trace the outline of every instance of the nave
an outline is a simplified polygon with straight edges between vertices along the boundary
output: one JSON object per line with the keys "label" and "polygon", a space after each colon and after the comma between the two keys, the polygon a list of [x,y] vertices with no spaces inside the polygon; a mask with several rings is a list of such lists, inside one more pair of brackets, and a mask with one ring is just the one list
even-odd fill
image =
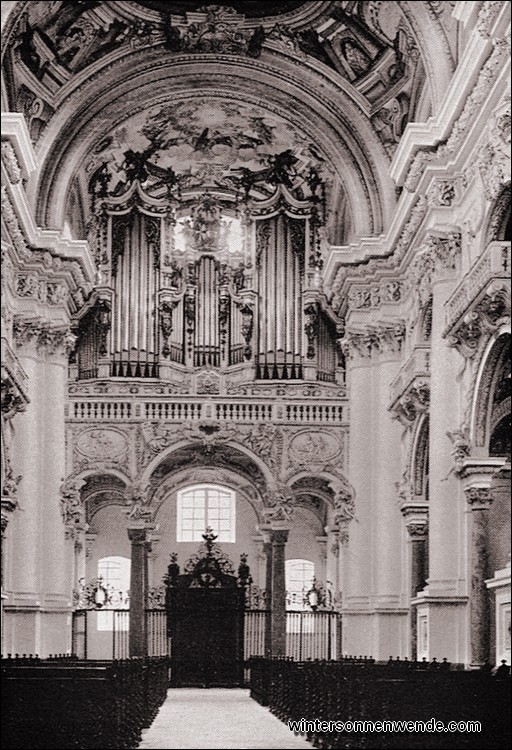
{"label": "nave", "polygon": [[186,748],[202,749],[217,748],[229,749],[268,748],[304,749],[313,747],[303,737],[294,735],[288,727],[250,697],[248,690],[215,688],[211,689],[171,688],[152,726],[144,732],[138,750],[150,750]]}

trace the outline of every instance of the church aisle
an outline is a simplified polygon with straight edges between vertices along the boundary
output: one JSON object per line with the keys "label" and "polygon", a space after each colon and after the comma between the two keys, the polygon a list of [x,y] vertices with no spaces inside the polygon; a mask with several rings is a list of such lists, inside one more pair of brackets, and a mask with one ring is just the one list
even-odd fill
{"label": "church aisle", "polygon": [[311,744],[301,737],[296,737],[285,725],[268,711],[250,698],[248,690],[236,689],[200,689],[177,688],[168,690],[168,695],[151,727],[145,731],[138,750],[171,750],[179,748],[200,750],[214,748],[245,750],[258,748],[290,750],[312,748]]}

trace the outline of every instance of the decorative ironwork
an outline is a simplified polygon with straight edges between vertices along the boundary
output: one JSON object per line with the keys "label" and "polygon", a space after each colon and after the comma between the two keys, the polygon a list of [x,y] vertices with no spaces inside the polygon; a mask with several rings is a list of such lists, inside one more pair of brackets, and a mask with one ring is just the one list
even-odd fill
{"label": "decorative ironwork", "polygon": [[125,592],[117,590],[100,576],[86,584],[83,578],[78,581],[78,588],[73,591],[73,605],[76,610],[107,609],[127,609],[129,605],[129,592]]}
{"label": "decorative ironwork", "polygon": [[246,561],[248,557],[247,553],[241,553],[240,558],[240,563],[238,569],[238,585],[245,588],[250,586],[252,583],[252,577],[250,573],[250,568]]}
{"label": "decorative ironwork", "polygon": [[333,593],[329,582],[325,585],[313,578],[311,586],[308,590],[304,587],[300,592],[286,592],[286,603],[287,609],[291,610],[295,609],[300,610],[310,610],[314,612],[321,611],[332,611],[336,609]]}
{"label": "decorative ironwork", "polygon": [[270,609],[270,594],[265,590],[252,583],[247,586],[245,593],[245,604],[246,610],[266,610]]}
{"label": "decorative ironwork", "polygon": [[185,566],[184,571],[192,578],[190,586],[194,587],[199,586],[208,588],[213,587],[221,587],[227,580],[227,576],[235,576],[235,569],[232,562],[216,542],[217,536],[211,527],[207,527],[206,532],[202,535],[204,542],[199,547],[198,551],[191,557]]}
{"label": "decorative ironwork", "polygon": [[165,585],[160,586],[149,589],[147,599],[147,605],[149,609],[165,609]]}

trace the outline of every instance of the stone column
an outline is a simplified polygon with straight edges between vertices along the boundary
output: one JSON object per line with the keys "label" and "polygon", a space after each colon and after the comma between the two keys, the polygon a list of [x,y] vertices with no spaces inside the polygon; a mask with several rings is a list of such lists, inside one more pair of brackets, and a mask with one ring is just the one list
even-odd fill
{"label": "stone column", "polygon": [[326,584],[328,580],[332,585],[332,593],[334,597],[339,593],[339,583],[340,579],[339,572],[340,544],[339,546],[339,528],[333,524],[325,527],[324,529],[327,535],[327,541],[326,580]]}
{"label": "stone column", "polygon": [[286,593],[285,570],[285,548],[290,528],[272,524],[271,536],[272,550],[272,577],[271,600],[271,640],[272,656],[286,656]]}
{"label": "stone column", "polygon": [[129,656],[143,656],[147,654],[146,624],[145,614],[147,593],[147,557],[149,541],[149,531],[155,527],[144,521],[136,521],[131,523],[127,531],[131,544],[130,608]]}
{"label": "stone column", "polygon": [[[373,480],[372,499],[373,524],[369,542],[375,550],[373,558],[371,602],[373,613],[373,624],[374,642],[372,653],[376,659],[387,659],[390,654],[403,655],[408,648],[408,607],[404,606],[405,574],[403,563],[403,532],[397,510],[392,507],[396,493],[396,480],[400,476],[402,427],[389,411],[390,385],[397,375],[402,361],[402,348],[405,335],[405,325],[397,319],[394,326],[379,323],[374,329],[378,350],[373,353],[375,376],[375,386],[373,406],[373,451],[367,458],[367,468]],[[356,518],[358,518],[359,506],[356,495]]]}
{"label": "stone column", "polygon": [[267,610],[265,620],[265,634],[264,649],[266,658],[272,657],[272,633],[271,629],[272,603],[272,545],[270,531],[263,532],[264,540],[263,551],[266,556],[266,577],[265,581],[266,601]]}
{"label": "stone column", "polygon": [[406,526],[410,540],[410,589],[411,605],[410,620],[411,642],[411,660],[417,660],[417,615],[415,602],[418,592],[424,588],[428,575],[428,506],[421,504],[410,505],[402,507],[402,512],[405,518]]}
{"label": "stone column", "polygon": [[449,437],[462,421],[461,389],[458,379],[461,364],[459,356],[448,344],[442,333],[445,329],[446,303],[454,291],[456,258],[460,250],[460,236],[440,237],[432,234],[425,250],[419,257],[425,262],[418,269],[418,284],[431,278],[432,304],[432,324],[430,374],[429,469],[429,575],[427,586],[418,598],[417,609],[426,624],[428,641],[424,655],[429,659],[446,657],[453,663],[467,661],[467,645],[465,634],[467,600],[464,582],[464,552],[465,538],[463,504],[461,500],[460,485],[454,472],[453,444]]}
{"label": "stone column", "polygon": [[468,576],[470,591],[470,666],[477,668],[490,662],[490,597],[486,584],[491,572],[488,568],[488,532],[489,512],[493,499],[490,488],[494,473],[505,463],[505,459],[498,458],[478,459],[466,458],[460,473],[466,498],[470,511],[471,544],[470,555],[470,568]]}

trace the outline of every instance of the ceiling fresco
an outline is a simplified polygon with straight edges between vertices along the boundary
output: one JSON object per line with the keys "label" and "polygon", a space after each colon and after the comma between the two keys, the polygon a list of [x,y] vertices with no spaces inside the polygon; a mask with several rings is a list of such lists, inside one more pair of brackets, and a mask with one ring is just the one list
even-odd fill
{"label": "ceiling fresco", "polygon": [[99,196],[123,194],[136,178],[149,195],[160,196],[197,187],[249,192],[256,188],[263,196],[273,193],[277,184],[283,184],[299,198],[309,197],[323,179],[331,175],[325,155],[296,127],[258,107],[215,98],[202,97],[197,101],[186,101],[153,107],[129,118],[97,144],[86,166],[90,194]]}
{"label": "ceiling fresco", "polygon": [[[217,1],[216,5],[234,8],[237,12],[242,13],[249,18],[261,18],[285,14],[296,10],[306,4],[303,0],[276,0],[272,1],[264,0],[227,0],[227,2]],[[137,4],[164,14],[183,14],[189,12],[194,12],[206,6],[204,0],[186,2],[187,0],[166,2],[150,1],[142,1],[138,0]]]}
{"label": "ceiling fresco", "polygon": [[[3,37],[3,61],[8,109],[24,114],[37,153],[43,154],[37,215],[43,225],[58,227],[67,222],[76,236],[83,237],[91,196],[121,195],[136,179],[152,196],[182,195],[198,186],[266,198],[282,184],[299,199],[322,195],[332,243],[348,242],[351,221],[357,231],[378,232],[391,214],[394,199],[387,170],[406,126],[411,120],[424,121],[432,114],[429,90],[436,87],[436,60],[430,60],[430,74],[424,64],[426,35],[422,40],[414,17],[427,19],[443,39],[447,57],[457,48],[451,19],[452,3],[414,2],[419,11],[410,12],[408,3],[345,0],[312,2],[165,2],[84,0],[80,2],[27,2]],[[53,193],[71,196],[62,210]],[[204,87],[200,79],[214,81]],[[208,85],[216,87],[209,97]]]}

